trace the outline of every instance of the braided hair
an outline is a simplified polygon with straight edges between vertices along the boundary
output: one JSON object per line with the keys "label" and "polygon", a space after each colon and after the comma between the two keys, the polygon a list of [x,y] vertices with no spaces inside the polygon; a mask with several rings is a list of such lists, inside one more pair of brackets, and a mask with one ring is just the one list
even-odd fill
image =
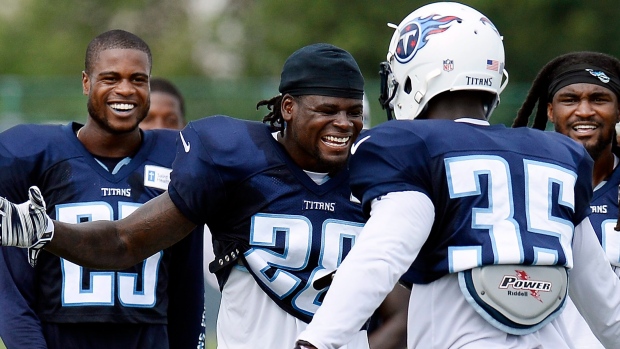
{"label": "braided hair", "polygon": [[[601,53],[584,51],[582,52],[574,52],[559,56],[549,62],[540,70],[531,87],[525,100],[514,119],[512,127],[519,127],[528,126],[529,117],[537,103],[537,108],[532,127],[536,129],[545,130],[547,121],[547,105],[551,102],[549,92],[549,88],[551,84],[558,75],[576,65],[583,64],[589,64],[603,69],[616,76],[620,76],[620,61],[614,57]],[[616,231],[620,231],[620,206],[619,204],[618,216],[615,228]],[[616,136],[612,137],[612,148],[617,148]],[[620,198],[620,187],[619,189],[619,200]]]}
{"label": "braided hair", "polygon": [[528,126],[530,116],[536,106],[536,111],[532,126],[532,128],[543,130],[546,128],[547,120],[547,105],[551,102],[548,90],[551,84],[558,75],[578,64],[590,64],[603,69],[616,76],[620,76],[620,61],[614,57],[603,53],[584,51],[573,52],[559,56],[547,63],[539,72],[531,86],[526,98],[517,113],[517,117],[514,119],[512,127],[521,127]]}
{"label": "braided hair", "polygon": [[257,110],[262,106],[267,106],[269,113],[261,120],[265,123],[269,122],[270,126],[275,130],[280,131],[283,135],[285,124],[281,111],[282,103],[284,96],[280,94],[267,100],[262,100],[258,102],[256,106]]}

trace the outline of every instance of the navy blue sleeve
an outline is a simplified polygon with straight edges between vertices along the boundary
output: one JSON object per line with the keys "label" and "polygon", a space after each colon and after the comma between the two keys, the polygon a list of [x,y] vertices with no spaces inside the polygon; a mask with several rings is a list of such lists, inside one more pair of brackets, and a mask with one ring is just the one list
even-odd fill
{"label": "navy blue sleeve", "polygon": [[203,123],[190,122],[181,133],[180,137],[177,141],[177,154],[172,166],[171,180],[168,191],[172,200],[180,211],[189,219],[198,225],[206,224],[209,214],[219,202],[222,202],[225,194],[220,176],[214,163],[201,138],[208,137],[198,129]]}
{"label": "navy blue sleeve", "polygon": [[26,127],[16,127],[0,133],[0,169],[0,195],[16,203],[20,203],[28,200],[27,191],[31,183],[36,183],[32,174],[40,172],[40,167],[44,161],[42,155],[44,150],[43,146],[28,145],[28,147],[23,147],[22,144],[34,143],[28,141],[33,139],[34,135],[31,129]]}
{"label": "navy blue sleeve", "polygon": [[43,335],[40,321],[32,307],[35,301],[35,286],[34,270],[27,261],[26,250],[10,247],[0,247],[0,336],[7,348],[30,348],[34,349],[47,348]]}
{"label": "navy blue sleeve", "polygon": [[[1,247],[0,253],[0,336],[8,348],[47,348],[43,335],[40,321],[33,308],[35,301],[35,270],[28,264],[26,250],[10,247]],[[27,201],[27,189],[31,180],[30,176],[39,161],[39,150],[27,151],[18,147],[21,143],[18,139],[31,138],[32,134],[24,127],[16,127],[0,134],[0,189],[0,195],[16,203]]]}
{"label": "navy blue sleeve", "polygon": [[204,304],[203,244],[203,228],[202,224],[190,234],[169,249],[172,254],[170,269],[169,288],[168,327],[170,348],[193,349],[200,347],[199,343],[204,343],[204,329],[202,319]]}
{"label": "navy blue sleeve", "polygon": [[[390,192],[409,191],[416,191],[421,192],[430,197],[428,190],[430,186],[429,159],[428,153],[422,140],[415,135],[397,127],[385,127],[381,125],[365,133],[357,143],[349,163],[351,176],[350,182],[353,195],[361,201],[364,212],[368,216],[370,209],[370,203],[374,199]],[[411,149],[418,149],[413,153]]]}

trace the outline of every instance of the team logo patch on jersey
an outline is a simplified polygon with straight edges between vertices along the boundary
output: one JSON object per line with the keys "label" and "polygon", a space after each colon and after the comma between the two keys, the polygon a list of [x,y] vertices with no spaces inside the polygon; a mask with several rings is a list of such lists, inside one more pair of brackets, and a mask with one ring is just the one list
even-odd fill
{"label": "team logo patch on jersey", "polygon": [[145,165],[144,172],[144,186],[147,187],[158,188],[156,189],[166,190],[168,189],[168,185],[170,181],[170,174],[172,170],[168,168],[158,166],[150,165]]}
{"label": "team logo patch on jersey", "polygon": [[416,18],[401,29],[398,45],[397,45],[395,58],[401,63],[407,63],[414,57],[416,53],[424,47],[429,40],[429,36],[445,32],[451,25],[455,21],[460,21],[461,19],[455,16],[445,16],[431,15],[427,17]]}
{"label": "team logo patch on jersey", "polygon": [[504,289],[512,288],[517,291],[512,291],[508,290],[508,295],[523,296],[527,296],[527,291],[534,298],[540,302],[544,302],[540,297],[540,292],[550,292],[552,287],[552,283],[548,281],[531,280],[527,272],[520,270],[515,270],[516,275],[505,275],[500,283],[499,288]]}

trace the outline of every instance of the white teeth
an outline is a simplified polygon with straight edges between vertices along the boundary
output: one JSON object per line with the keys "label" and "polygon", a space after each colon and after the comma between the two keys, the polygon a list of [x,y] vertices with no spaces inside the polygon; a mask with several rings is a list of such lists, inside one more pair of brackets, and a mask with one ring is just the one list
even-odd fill
{"label": "white teeth", "polygon": [[577,125],[572,128],[577,131],[584,130],[584,131],[596,129],[597,127],[594,125]]}
{"label": "white teeth", "polygon": [[331,136],[327,136],[324,138],[328,141],[336,143],[345,143],[351,138],[349,137],[339,137]]}
{"label": "white teeth", "polygon": [[133,104],[121,103],[112,103],[114,104],[110,104],[111,108],[118,110],[122,110],[124,111],[131,110],[135,107],[134,106]]}

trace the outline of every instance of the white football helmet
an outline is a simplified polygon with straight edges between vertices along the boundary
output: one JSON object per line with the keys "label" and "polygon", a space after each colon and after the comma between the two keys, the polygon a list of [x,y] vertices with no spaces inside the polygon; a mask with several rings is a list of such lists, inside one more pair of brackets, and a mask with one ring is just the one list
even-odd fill
{"label": "white football helmet", "polygon": [[487,111],[487,119],[499,102],[499,96],[508,81],[508,72],[504,69],[505,57],[502,36],[488,18],[476,10],[463,4],[450,2],[440,2],[424,6],[409,14],[398,26],[389,25],[396,29],[392,37],[387,55],[387,61],[381,64],[382,83],[380,99],[390,118],[393,110],[396,119],[414,119],[423,111],[429,100],[438,94],[446,91],[467,90],[478,90],[492,92],[497,96]]}

